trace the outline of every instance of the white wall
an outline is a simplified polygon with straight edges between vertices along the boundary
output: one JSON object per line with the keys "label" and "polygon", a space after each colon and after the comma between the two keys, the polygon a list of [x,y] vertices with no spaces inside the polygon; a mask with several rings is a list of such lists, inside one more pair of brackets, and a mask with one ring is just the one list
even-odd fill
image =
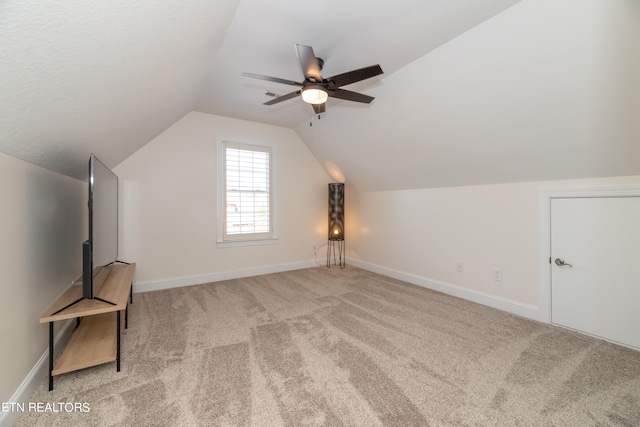
{"label": "white wall", "polygon": [[[330,178],[296,134],[289,129],[195,112],[191,112],[115,168],[121,184],[120,259],[137,262],[136,290],[193,284],[227,277],[226,274],[236,272],[261,272],[312,265],[313,256],[313,243],[325,243],[327,188]],[[275,148],[278,242],[271,245],[239,247],[218,247],[216,240],[217,212],[216,205],[217,183],[216,139],[221,136],[241,142],[256,142],[273,143]]]}
{"label": "white wall", "polygon": [[[640,176],[628,177],[519,183],[428,189],[356,193],[350,191],[346,200],[348,244],[347,253],[352,263],[376,271],[533,318],[538,318],[540,290],[539,274],[541,233],[541,189],[562,188],[640,185]],[[502,269],[503,281],[494,281],[492,275],[493,268]],[[463,263],[463,274],[456,271],[456,263]]]}
{"label": "white wall", "polygon": [[87,238],[87,187],[85,183],[39,167],[0,153],[0,192],[2,196],[0,212],[1,235],[0,240],[0,402],[8,402],[48,348],[48,324],[39,324],[39,318],[55,299],[82,270],[82,241]]}

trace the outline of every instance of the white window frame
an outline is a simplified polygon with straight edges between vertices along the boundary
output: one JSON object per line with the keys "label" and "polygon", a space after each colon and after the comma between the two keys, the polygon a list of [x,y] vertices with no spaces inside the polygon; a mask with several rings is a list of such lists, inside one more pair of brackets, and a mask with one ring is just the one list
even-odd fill
{"label": "white window frame", "polygon": [[[217,142],[217,242],[218,247],[234,246],[247,246],[269,244],[273,244],[277,242],[276,198],[276,159],[275,148],[272,144],[257,142],[252,142],[240,141],[236,138],[218,137]],[[225,147],[236,148],[252,151],[266,151],[270,153],[269,177],[269,186],[270,232],[251,234],[235,234],[227,235],[225,228],[227,211],[226,192],[226,178]]]}

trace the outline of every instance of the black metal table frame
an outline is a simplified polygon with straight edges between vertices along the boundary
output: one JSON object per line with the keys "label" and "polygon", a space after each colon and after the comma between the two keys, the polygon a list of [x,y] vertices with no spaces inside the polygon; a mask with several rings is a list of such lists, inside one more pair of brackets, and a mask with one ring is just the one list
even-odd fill
{"label": "black metal table frame", "polygon": [[[54,367],[54,321],[49,321],[49,377],[48,390],[53,391],[53,376],[52,372]],[[121,314],[122,310],[115,311],[117,317],[116,320],[116,326],[117,330],[116,335],[116,367],[118,373],[121,369],[120,354],[121,356]],[[125,308],[125,329],[128,329],[128,308],[129,304],[127,304]],[[132,288],[130,291],[129,303],[133,303],[132,295],[133,296]],[[78,317],[76,320],[76,329],[79,324],[82,317]]]}

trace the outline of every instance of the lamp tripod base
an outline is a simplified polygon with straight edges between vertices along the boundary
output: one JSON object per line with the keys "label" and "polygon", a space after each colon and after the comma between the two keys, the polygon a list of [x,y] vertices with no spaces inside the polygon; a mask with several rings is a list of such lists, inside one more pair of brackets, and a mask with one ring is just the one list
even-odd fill
{"label": "lamp tripod base", "polygon": [[333,265],[339,265],[341,269],[345,268],[345,240],[328,240],[327,259],[327,267],[330,268],[332,255],[333,255]]}

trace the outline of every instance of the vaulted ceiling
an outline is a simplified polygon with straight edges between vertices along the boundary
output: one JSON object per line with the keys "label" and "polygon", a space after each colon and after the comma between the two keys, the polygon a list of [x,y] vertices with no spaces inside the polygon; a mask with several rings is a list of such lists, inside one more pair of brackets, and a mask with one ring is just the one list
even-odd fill
{"label": "vaulted ceiling", "polygon": [[[385,190],[535,180],[640,174],[637,115],[640,67],[637,54],[640,19],[637,2],[629,0],[411,0],[376,2],[361,0],[319,2],[280,0],[108,1],[68,0],[64,2],[16,1],[0,2],[0,151],[74,177],[84,178],[88,154],[95,151],[108,166],[115,166],[192,110],[293,128],[320,162],[341,170],[349,183],[362,190]],[[322,74],[328,76],[379,63],[385,74],[347,87],[377,98],[369,105],[330,99],[321,120],[298,98],[268,107],[265,92],[283,94],[293,91],[290,86],[242,77],[242,71],[299,81],[303,79],[294,48],[295,43],[310,45],[325,62]]]}

